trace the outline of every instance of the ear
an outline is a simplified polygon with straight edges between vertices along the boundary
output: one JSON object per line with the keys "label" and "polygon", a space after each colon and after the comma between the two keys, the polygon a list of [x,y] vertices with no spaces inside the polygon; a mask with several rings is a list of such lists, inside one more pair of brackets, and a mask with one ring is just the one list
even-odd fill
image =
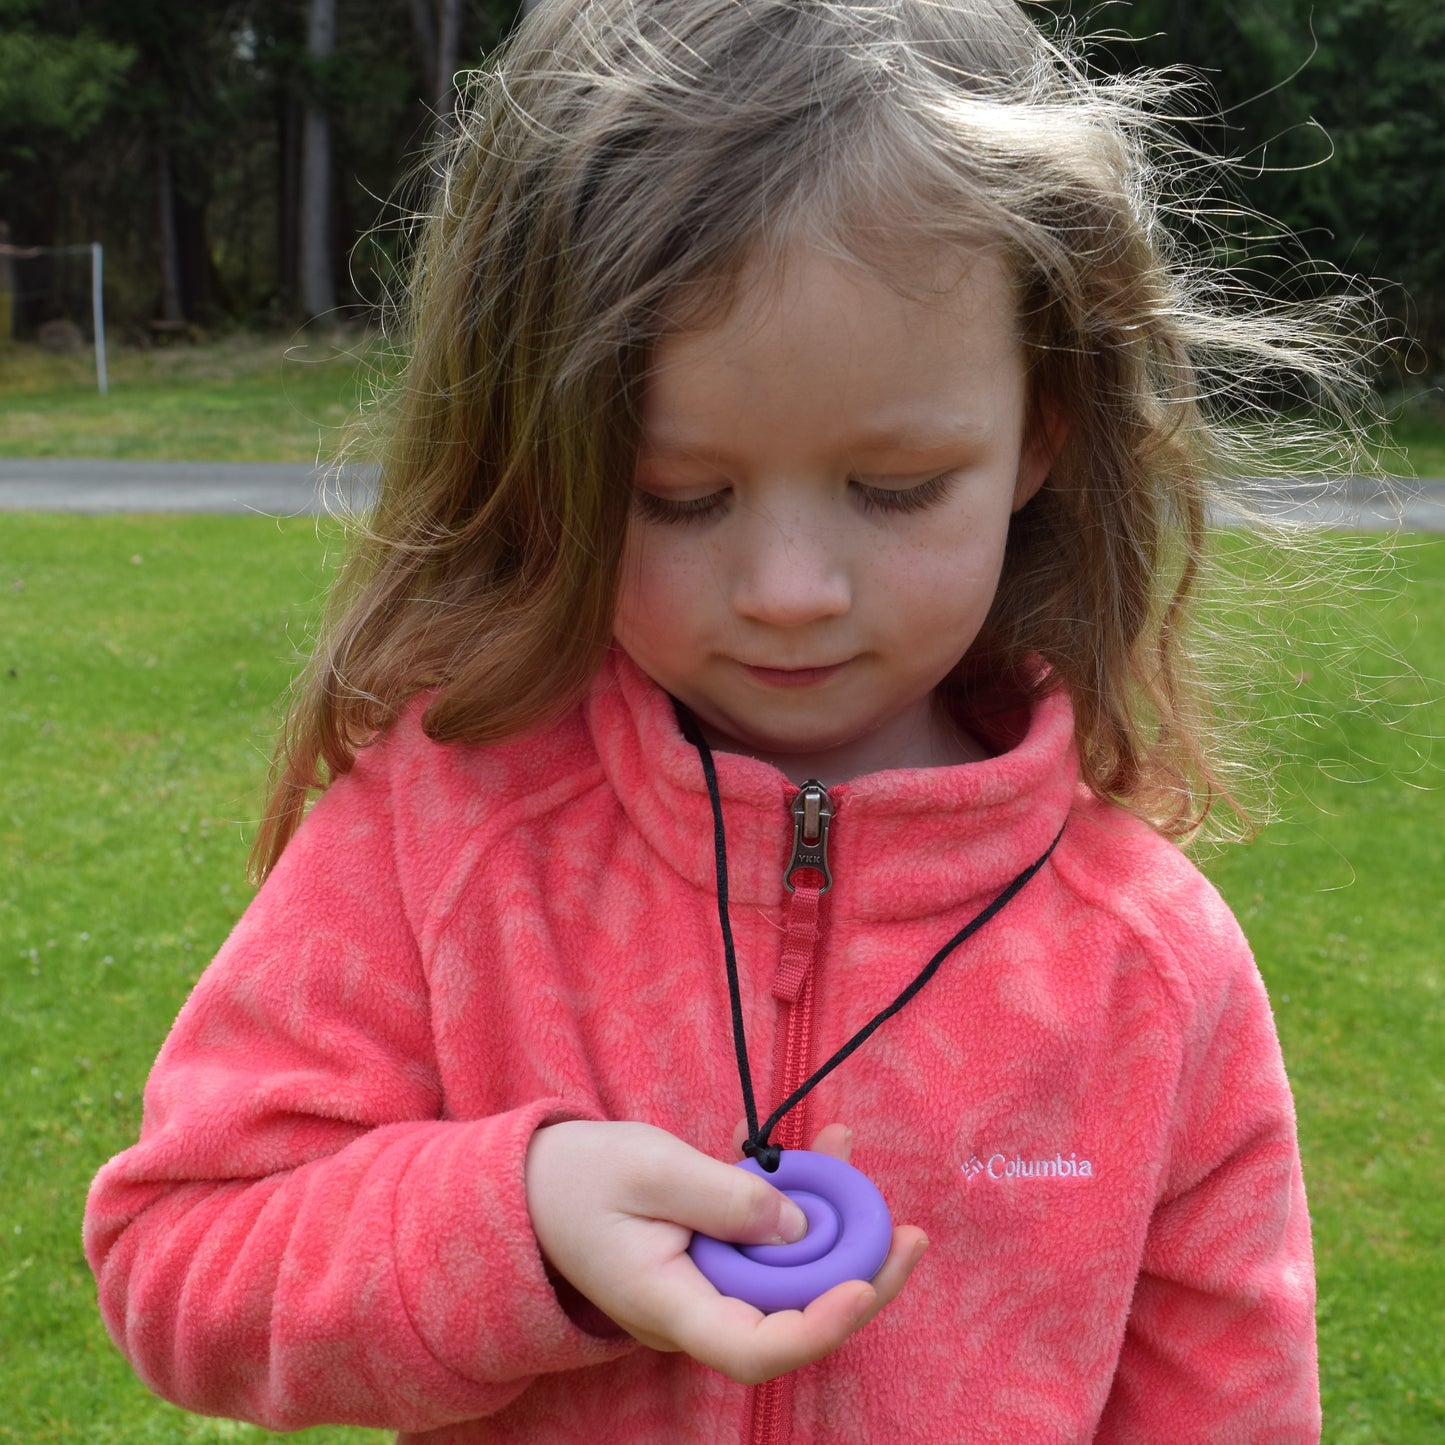
{"label": "ear", "polygon": [[1020,459],[1012,510],[1018,512],[1035,496],[1046,480],[1068,436],[1069,425],[1060,408],[1050,398],[1038,398],[1030,407]]}

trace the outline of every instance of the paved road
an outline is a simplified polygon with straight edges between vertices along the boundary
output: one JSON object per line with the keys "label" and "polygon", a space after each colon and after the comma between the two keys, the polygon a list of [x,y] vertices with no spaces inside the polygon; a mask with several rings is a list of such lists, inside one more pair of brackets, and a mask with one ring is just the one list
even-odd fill
{"label": "paved road", "polygon": [[[0,509],[93,513],[132,512],[213,513],[257,513],[270,516],[314,515],[325,510],[319,476],[313,468],[306,465],[27,459],[0,459]],[[364,480],[353,494],[354,501],[364,503],[367,492]]]}
{"label": "paved road", "polygon": [[[89,513],[148,512],[257,513],[270,516],[309,515],[328,510],[316,471],[304,465],[182,463],[0,459],[0,509]],[[1388,491],[1375,482],[1355,484],[1322,497],[1307,483],[1277,483],[1262,498],[1269,511],[1301,521],[1371,531],[1403,530],[1445,532],[1445,480],[1392,482]],[[364,505],[371,486],[367,478],[348,483],[351,504]]]}
{"label": "paved road", "polygon": [[1445,532],[1445,479],[1393,479],[1389,481],[1354,481],[1343,486],[1323,487],[1317,483],[1283,481],[1260,486],[1255,502],[1266,513],[1294,521],[1351,530]]}

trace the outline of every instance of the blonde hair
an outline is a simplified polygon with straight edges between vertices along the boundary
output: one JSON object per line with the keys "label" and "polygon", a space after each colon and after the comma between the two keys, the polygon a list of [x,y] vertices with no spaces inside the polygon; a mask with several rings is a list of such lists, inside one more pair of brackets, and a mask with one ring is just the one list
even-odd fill
{"label": "blonde hair", "polygon": [[576,701],[609,643],[648,363],[659,336],[727,309],[745,263],[805,238],[897,279],[900,251],[965,256],[985,247],[1004,257],[1015,280],[1031,378],[1033,424],[1062,420],[1068,437],[1043,489],[1013,521],[1001,585],[986,628],[952,681],[960,688],[981,669],[1070,690],[1085,781],[1176,837],[1195,829],[1216,797],[1230,797],[1187,627],[1223,478],[1247,470],[1282,389],[1337,408],[1344,440],[1363,353],[1359,315],[1267,303],[1192,254],[1172,225],[1166,185],[1197,169],[1156,117],[1178,88],[1157,77],[1096,78],[1068,36],[1047,37],[1013,0],[546,0],[472,81],[470,106],[442,156],[419,238],[403,324],[405,365],[382,410],[380,497],[339,577],[315,648],[293,698],[252,863],[264,876],[300,822],[310,793],[344,770],[418,690],[437,689],[423,725],[437,741],[488,742],[543,723]]}

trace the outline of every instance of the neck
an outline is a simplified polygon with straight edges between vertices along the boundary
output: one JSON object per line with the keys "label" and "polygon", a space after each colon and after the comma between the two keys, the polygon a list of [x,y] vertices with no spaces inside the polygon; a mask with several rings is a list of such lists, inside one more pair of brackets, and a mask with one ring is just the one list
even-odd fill
{"label": "neck", "polygon": [[775,767],[797,785],[814,778],[829,788],[866,774],[887,770],[949,767],[986,760],[993,754],[955,719],[942,703],[930,698],[916,710],[904,714],[866,735],[827,748],[767,751],[750,748],[704,724],[699,726],[714,751],[743,754]]}

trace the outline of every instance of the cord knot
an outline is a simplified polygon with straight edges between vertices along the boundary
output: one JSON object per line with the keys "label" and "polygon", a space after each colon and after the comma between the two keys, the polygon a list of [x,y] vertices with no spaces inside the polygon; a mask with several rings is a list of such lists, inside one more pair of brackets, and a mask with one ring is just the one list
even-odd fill
{"label": "cord knot", "polygon": [[774,1143],[750,1139],[742,1144],[743,1153],[748,1157],[754,1159],[765,1172],[770,1174],[777,1172],[781,1161],[782,1147]]}

